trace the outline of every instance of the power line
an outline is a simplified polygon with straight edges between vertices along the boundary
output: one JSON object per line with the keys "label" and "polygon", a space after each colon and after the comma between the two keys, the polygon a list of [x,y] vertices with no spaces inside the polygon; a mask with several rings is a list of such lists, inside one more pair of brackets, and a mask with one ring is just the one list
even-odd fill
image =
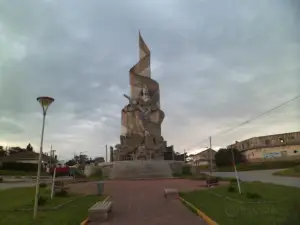
{"label": "power line", "polygon": [[[235,126],[230,128],[216,133],[217,134],[212,135],[213,137],[218,135],[225,134],[234,130],[240,127],[250,123],[251,122],[255,120],[257,120],[264,116],[269,114],[274,111],[275,111],[292,102],[299,98],[300,98],[300,94],[295,97],[284,102],[270,109],[269,110],[255,116]],[[199,144],[203,143],[207,141],[207,138],[204,139],[197,144]]]}

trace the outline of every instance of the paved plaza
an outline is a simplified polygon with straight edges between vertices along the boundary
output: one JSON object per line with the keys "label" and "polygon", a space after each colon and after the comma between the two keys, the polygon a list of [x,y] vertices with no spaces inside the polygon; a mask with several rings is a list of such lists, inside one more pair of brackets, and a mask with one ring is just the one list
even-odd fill
{"label": "paved plaza", "polygon": [[[174,225],[182,225],[186,224],[191,225],[205,225],[205,222],[201,220],[201,218],[192,212],[178,200],[166,200],[163,196],[163,192],[164,188],[176,188],[180,191],[189,191],[204,188],[205,183],[202,181],[196,181],[180,179],[162,179],[158,180],[114,180],[106,181],[105,186],[105,194],[110,195],[113,201],[113,209],[112,218],[105,223],[100,224],[113,225],[163,225],[167,224]],[[91,194],[96,194],[96,183],[94,182],[87,183],[71,184],[71,191],[73,192]]]}

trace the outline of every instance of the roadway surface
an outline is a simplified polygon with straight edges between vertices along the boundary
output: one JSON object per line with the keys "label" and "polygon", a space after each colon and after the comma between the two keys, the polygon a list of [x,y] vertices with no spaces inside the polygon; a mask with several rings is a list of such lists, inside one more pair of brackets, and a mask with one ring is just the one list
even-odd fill
{"label": "roadway surface", "polygon": [[[238,173],[240,180],[245,181],[258,181],[266,183],[270,183],[282,185],[297,187],[299,188],[300,186],[300,178],[288,177],[278,176],[274,176],[273,173],[281,170],[283,169],[277,169],[273,170],[262,170],[248,171],[244,171],[238,172]],[[212,174],[213,176],[226,177],[235,177],[235,172],[213,172]],[[205,173],[209,174],[208,172]]]}
{"label": "roadway surface", "polygon": [[[3,180],[6,182],[0,183],[0,190],[10,189],[12,188],[27,187],[31,187],[35,186],[36,182],[34,179],[26,179],[28,180],[21,179],[11,178],[7,178]],[[55,181],[62,180],[68,180],[73,178],[67,177],[59,177],[55,179],[57,180]],[[51,183],[52,181],[52,179],[43,179],[39,182],[44,183]]]}

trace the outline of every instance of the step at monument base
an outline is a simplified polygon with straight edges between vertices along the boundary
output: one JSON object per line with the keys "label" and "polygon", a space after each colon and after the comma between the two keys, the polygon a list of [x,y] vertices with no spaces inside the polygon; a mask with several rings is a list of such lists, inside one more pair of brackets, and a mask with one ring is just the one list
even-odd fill
{"label": "step at monument base", "polygon": [[143,161],[136,160],[132,161],[116,161],[113,166],[110,177],[112,179],[145,179],[172,178],[172,171],[168,162],[161,160],[157,160]]}

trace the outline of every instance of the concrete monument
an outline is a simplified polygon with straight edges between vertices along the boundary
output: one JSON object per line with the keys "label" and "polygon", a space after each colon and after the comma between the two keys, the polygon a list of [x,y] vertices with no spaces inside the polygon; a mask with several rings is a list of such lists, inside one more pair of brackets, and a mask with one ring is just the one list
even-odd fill
{"label": "concrete monument", "polygon": [[120,144],[116,145],[116,150],[114,150],[114,161],[123,160],[142,159],[140,158],[149,159],[162,159],[166,147],[166,143],[161,134],[161,125],[165,116],[164,112],[160,108],[160,95],[159,84],[151,78],[150,59],[150,51],[139,32],[139,62],[131,68],[129,72],[130,80],[130,96],[124,95],[124,97],[128,99],[129,103],[122,110],[121,129]]}

